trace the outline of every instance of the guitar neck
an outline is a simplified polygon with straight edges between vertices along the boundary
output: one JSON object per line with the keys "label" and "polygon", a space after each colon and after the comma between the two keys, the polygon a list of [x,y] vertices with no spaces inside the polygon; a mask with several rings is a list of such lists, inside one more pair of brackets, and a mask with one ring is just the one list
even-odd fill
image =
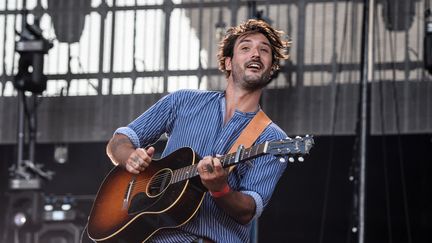
{"label": "guitar neck", "polygon": [[[256,145],[246,149],[240,149],[238,152],[232,153],[218,157],[221,163],[224,168],[232,166],[236,164],[241,163],[260,156],[266,154],[267,142],[265,143]],[[173,175],[171,180],[171,184],[192,178],[199,175],[197,168],[197,164],[192,164],[194,165],[187,166],[173,171]]]}
{"label": "guitar neck", "polygon": [[256,145],[249,148],[239,150],[239,152],[232,153],[219,157],[220,161],[224,168],[229,167],[236,164],[241,163],[260,156],[265,154],[266,152],[267,142],[265,143]]}

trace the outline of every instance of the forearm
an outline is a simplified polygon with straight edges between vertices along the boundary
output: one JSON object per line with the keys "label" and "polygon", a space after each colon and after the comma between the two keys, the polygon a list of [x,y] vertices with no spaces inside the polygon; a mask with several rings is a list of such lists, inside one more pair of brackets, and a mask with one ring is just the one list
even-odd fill
{"label": "forearm", "polygon": [[123,166],[124,168],[126,162],[130,155],[135,149],[133,145],[130,141],[128,137],[122,134],[115,134],[110,140],[106,148],[106,150],[107,154],[113,163],[113,164]]}
{"label": "forearm", "polygon": [[255,201],[251,196],[237,191],[230,191],[229,193],[221,197],[217,198],[213,198],[218,206],[223,209],[226,213],[236,220],[239,224],[246,224],[250,222],[254,216],[256,208]]}
{"label": "forearm", "polygon": [[240,224],[248,224],[255,215],[256,205],[254,198],[247,194],[237,191],[233,191],[229,188],[228,181],[228,171],[222,167],[219,159],[210,156],[206,156],[199,162],[197,167],[202,183],[209,191],[218,206]]}

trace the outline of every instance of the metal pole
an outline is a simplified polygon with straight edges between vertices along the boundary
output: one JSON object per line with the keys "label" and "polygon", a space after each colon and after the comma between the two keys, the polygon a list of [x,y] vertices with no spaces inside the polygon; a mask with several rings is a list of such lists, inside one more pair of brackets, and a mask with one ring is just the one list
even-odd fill
{"label": "metal pole", "polygon": [[364,0],[363,25],[362,51],[361,70],[361,94],[360,99],[361,103],[360,122],[359,134],[360,134],[359,174],[358,193],[358,243],[365,243],[365,222],[366,200],[366,174],[367,150],[370,120],[369,104],[370,102],[368,84],[372,77],[372,67],[373,63],[372,60],[373,22],[373,12],[374,0]]}
{"label": "metal pole", "polygon": [[[18,169],[21,165],[21,161],[22,163],[24,155],[25,131],[25,113],[24,109],[26,96],[24,91],[20,90],[18,90],[18,98],[17,96],[18,104],[18,122],[17,141],[18,145],[16,169]],[[21,26],[21,31],[23,31],[27,22],[26,0],[24,0],[23,3],[22,21]]]}
{"label": "metal pole", "polygon": [[33,92],[31,96],[32,102],[31,100],[32,107],[28,114],[29,118],[28,124],[29,136],[29,148],[28,160],[34,163],[35,163],[35,147],[36,143],[37,127],[37,116],[36,112],[37,106],[36,108],[37,102],[37,95]]}
{"label": "metal pole", "polygon": [[23,160],[24,154],[23,156],[24,150],[24,135],[25,133],[24,128],[25,130],[24,108],[25,96],[24,91],[18,90],[18,98],[17,96],[18,104],[18,128],[17,137],[18,141],[17,158],[16,168],[19,168],[20,165]]}

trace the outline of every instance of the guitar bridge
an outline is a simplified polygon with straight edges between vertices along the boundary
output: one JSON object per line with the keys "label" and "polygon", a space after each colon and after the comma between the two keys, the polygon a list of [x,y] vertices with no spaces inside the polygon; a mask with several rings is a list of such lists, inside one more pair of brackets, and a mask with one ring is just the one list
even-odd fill
{"label": "guitar bridge", "polygon": [[122,209],[126,210],[128,207],[128,206],[130,199],[131,194],[135,180],[135,177],[133,177],[133,178],[129,183],[123,200]]}

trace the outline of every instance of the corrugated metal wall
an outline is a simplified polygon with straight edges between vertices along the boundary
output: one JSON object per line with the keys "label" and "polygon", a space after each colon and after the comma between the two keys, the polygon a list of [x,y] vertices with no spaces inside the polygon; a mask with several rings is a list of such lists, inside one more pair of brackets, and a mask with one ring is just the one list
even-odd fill
{"label": "corrugated metal wall", "polygon": [[[216,1],[202,0],[188,1],[104,0],[80,1],[20,0],[4,0],[0,5],[0,143],[13,143],[16,139],[17,107],[16,92],[13,87],[12,80],[18,69],[19,55],[14,52],[15,30],[21,31],[21,9],[25,8],[30,10],[29,20],[39,16],[46,38],[53,39],[54,45],[45,59],[45,72],[49,78],[48,87],[41,97],[38,112],[38,138],[39,142],[105,141],[117,126],[124,125],[162,95],[180,88],[223,89],[225,85],[224,77],[217,69],[216,55],[217,37],[217,26],[227,26],[241,22],[257,9],[276,27],[285,31],[292,40],[291,59],[283,63],[280,74],[269,86],[262,100],[262,104],[272,118],[291,135],[308,133],[317,135],[354,134],[357,116],[362,16],[362,1],[329,0],[255,1]],[[423,68],[424,13],[427,1],[423,0],[403,1],[376,1],[373,35],[373,78],[371,86],[371,130],[372,134],[389,133],[432,133],[431,77]]]}

